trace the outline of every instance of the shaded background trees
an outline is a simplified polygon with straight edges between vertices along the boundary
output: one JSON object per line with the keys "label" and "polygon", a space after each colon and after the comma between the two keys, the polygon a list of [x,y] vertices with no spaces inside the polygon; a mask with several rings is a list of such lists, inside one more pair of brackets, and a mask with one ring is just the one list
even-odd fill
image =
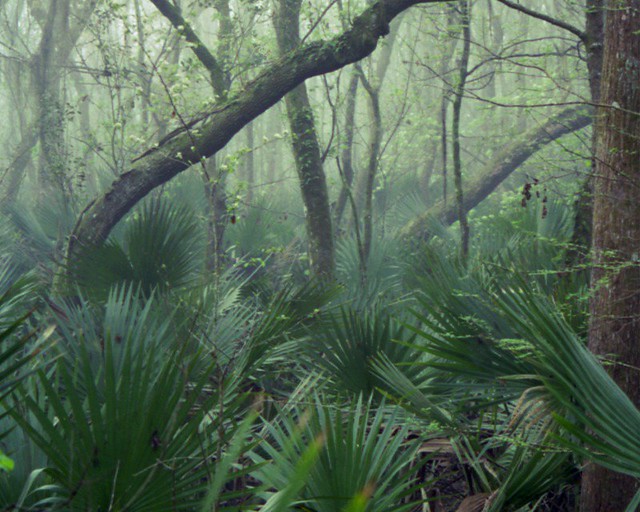
{"label": "shaded background trees", "polygon": [[[467,332],[462,317],[505,314],[480,304],[474,312],[454,302],[455,290],[469,279],[488,303],[500,301],[501,294],[475,274],[476,266],[511,282],[497,270],[512,255],[543,296],[583,319],[590,230],[576,227],[589,225],[591,190],[595,198],[593,292],[589,345],[601,356],[615,351],[624,363],[637,367],[634,333],[636,270],[633,177],[638,127],[635,81],[615,80],[615,69],[637,70],[637,34],[617,24],[638,22],[636,1],[608,17],[606,59],[602,74],[603,2],[540,1],[534,9],[509,0],[273,1],[217,0],[212,3],[157,0],[107,3],[9,0],[0,5],[4,69],[0,105],[10,122],[0,128],[5,144],[2,179],[3,236],[13,265],[35,267],[46,284],[60,267],[57,292],[76,291],[98,260],[107,271],[107,285],[144,282],[144,297],[173,288],[172,274],[218,290],[228,273],[253,278],[248,296],[254,301],[311,278],[342,283],[357,313],[415,299],[412,283],[428,276],[434,281],[416,287],[438,296],[433,284],[442,276],[443,300],[458,317],[449,326],[481,340],[486,333]],[[206,250],[151,222],[160,200],[190,209],[194,217],[180,226],[207,237]],[[382,386],[380,374],[371,381],[367,341],[382,342],[391,323],[358,324],[358,313],[335,320],[332,335],[343,329],[363,333],[362,380]],[[186,273],[169,273],[172,258],[144,256],[142,225],[159,236],[155,248],[181,241],[180,261],[193,257]],[[464,258],[470,266],[449,266],[434,256],[425,267],[413,260],[433,251]],[[610,372],[627,392],[637,388],[636,375],[615,364]],[[517,328],[500,324],[485,336],[500,339],[518,335]],[[590,127],[595,107],[599,106],[595,158]],[[595,498],[586,486],[584,500],[602,504],[610,498]],[[450,226],[461,231],[460,245],[452,242]],[[399,278],[404,264],[414,272]],[[141,261],[158,268],[147,273]],[[488,480],[486,492],[498,492]],[[576,331],[586,327],[576,319]]]}

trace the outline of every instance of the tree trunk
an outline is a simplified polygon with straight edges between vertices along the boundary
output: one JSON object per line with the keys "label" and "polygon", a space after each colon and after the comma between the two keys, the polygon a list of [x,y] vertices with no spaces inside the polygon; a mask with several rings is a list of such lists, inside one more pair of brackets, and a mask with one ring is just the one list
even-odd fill
{"label": "tree trunk", "polygon": [[[214,6],[220,19],[220,28],[218,34],[218,43],[220,58],[216,58],[203,43],[191,26],[183,17],[179,3],[171,3],[166,0],[152,0],[153,5],[167,18],[179,34],[183,34],[195,55],[209,73],[212,88],[215,96],[226,99],[231,82],[227,66],[233,28],[228,0],[216,0]],[[207,252],[206,265],[207,269],[214,272],[218,271],[223,260],[224,245],[223,240],[227,218],[226,191],[226,176],[218,171],[214,155],[207,161],[200,162],[208,213],[207,226]]]}
{"label": "tree trunk", "polygon": [[250,206],[253,202],[254,198],[254,190],[256,185],[255,181],[254,142],[254,128],[253,123],[249,123],[245,128],[246,142],[248,151],[245,156],[244,161],[244,173],[247,183],[246,203]]}
{"label": "tree trunk", "polygon": [[[640,407],[640,347],[638,336],[640,329],[640,265],[638,255],[640,244],[640,169],[638,162],[640,151],[640,64],[640,0],[622,0],[612,4],[607,12],[605,32],[600,102],[596,124],[596,171],[594,179],[593,246],[595,262],[592,274],[593,294],[590,307],[589,348],[609,361],[608,372],[636,405]],[[588,465],[584,473],[580,508],[585,512],[617,512],[624,511],[638,489],[638,480],[595,465]]]}
{"label": "tree trunk", "polygon": [[439,71],[443,84],[438,121],[440,128],[440,152],[442,183],[442,195],[444,204],[446,207],[448,195],[448,139],[447,116],[448,105],[450,100],[451,88],[449,84],[449,80],[446,76],[449,71],[449,67],[459,38],[453,35],[460,31],[458,29],[460,22],[458,12],[453,5],[448,7],[447,26],[447,30],[444,34],[448,39],[445,50],[441,57]]}
{"label": "tree trunk", "polygon": [[61,78],[60,73],[60,63],[55,50],[61,23],[66,11],[68,18],[68,3],[58,3],[58,0],[51,0],[43,30],[38,52],[34,57],[32,64],[32,84],[33,96],[37,105],[38,135],[40,149],[38,169],[38,186],[39,193],[43,199],[50,200],[51,194],[58,194],[67,201],[70,199],[66,172],[68,167],[67,162],[67,150],[64,138],[65,124],[63,107],[60,97]]}
{"label": "tree trunk", "polygon": [[335,209],[334,220],[335,229],[337,230],[343,216],[347,201],[353,182],[354,175],[353,160],[353,146],[357,92],[359,80],[359,72],[355,68],[352,73],[347,91],[344,136],[339,166],[342,176],[342,185]]}
{"label": "tree trunk", "polygon": [[413,5],[428,3],[439,3],[440,0],[388,0],[375,3],[354,19],[350,29],[330,40],[309,43],[274,62],[232,99],[215,107],[205,114],[189,122],[188,129],[183,127],[171,133],[156,146],[134,159],[131,169],[117,178],[103,195],[99,196],[87,206],[80,216],[68,241],[66,257],[72,260],[85,247],[104,241],[118,221],[139,201],[156,187],[162,185],[197,162],[214,154],[228,143],[231,138],[247,124],[275,104],[286,94],[308,78],[331,72],[364,58],[374,50],[379,38],[387,34],[389,30],[389,23],[399,14]]}
{"label": "tree trunk", "polygon": [[[588,252],[592,244],[593,204],[593,171],[596,167],[595,151],[596,145],[596,130],[593,130],[591,144],[592,151],[591,162],[591,170],[585,179],[574,205],[574,227],[569,250],[567,251],[566,266],[575,271],[588,273],[585,267],[589,259]],[[586,48],[587,58],[587,64],[591,101],[595,104],[599,103],[601,81],[603,46],[604,22],[604,0],[587,0],[585,12],[585,31],[583,39]]]}
{"label": "tree trunk", "polygon": [[207,237],[206,260],[206,268],[210,271],[215,272],[222,268],[224,252],[223,248],[224,236],[228,218],[225,185],[227,174],[218,170],[216,163],[216,157],[214,156],[207,160],[206,165],[206,178],[204,184],[205,192],[207,200]]}
{"label": "tree trunk", "polygon": [[[592,121],[591,109],[588,105],[568,108],[553,116],[542,126],[528,131],[496,155],[479,176],[464,188],[464,209],[467,213],[476,206],[492,192],[514,171],[536,152],[547,144],[563,136],[588,126]],[[449,225],[458,220],[458,210],[457,205],[448,204],[441,200],[426,212],[408,223],[401,231],[400,236],[409,242],[415,239],[429,238],[429,218],[436,218]]]}
{"label": "tree trunk", "polygon": [[[313,113],[305,84],[303,83],[284,96],[292,137],[292,145],[305,211],[306,226],[310,264],[313,274],[318,277],[331,279],[334,271],[334,244],[328,191],[322,162],[320,146],[317,137]],[[300,45],[299,22],[301,0],[279,0],[279,13],[275,17],[276,34],[280,53],[284,55],[295,50]]]}
{"label": "tree trunk", "polygon": [[70,0],[50,0],[48,11],[42,11],[38,19],[42,32],[37,52],[33,56],[31,62],[31,85],[30,89],[36,109],[40,154],[39,177],[41,187],[39,191],[45,201],[51,200],[48,192],[55,191],[69,202],[71,197],[71,184],[68,175],[67,149],[64,134],[65,127],[64,104],[61,97],[62,75],[62,67],[68,63],[69,56],[86,25],[95,7],[97,0],[88,0],[74,16],[70,15]]}
{"label": "tree trunk", "polygon": [[402,18],[398,17],[393,23],[385,45],[380,53],[376,68],[376,72],[373,78],[375,82],[371,84],[360,68],[360,78],[369,98],[369,106],[370,128],[367,173],[365,177],[363,220],[363,232],[364,236],[362,252],[364,259],[362,263],[363,280],[366,280],[366,268],[371,249],[373,237],[373,209],[374,189],[378,172],[382,146],[383,128],[380,104],[380,92],[390,63],[394,45],[400,26]]}
{"label": "tree trunk", "polygon": [[587,0],[586,5],[585,40],[587,55],[587,65],[589,76],[589,83],[592,100],[596,104],[599,100],[600,94],[603,52],[604,26],[604,0]]}
{"label": "tree trunk", "polygon": [[453,116],[452,121],[453,166],[456,195],[456,203],[458,210],[458,218],[460,226],[461,240],[461,258],[466,261],[469,249],[469,228],[467,214],[464,205],[464,195],[462,179],[462,171],[460,135],[460,125],[462,102],[467,76],[471,41],[469,5],[467,0],[461,0],[460,5],[463,45],[462,54],[460,58],[458,80],[454,89],[454,99],[452,109]]}
{"label": "tree trunk", "polygon": [[365,178],[364,195],[363,222],[363,258],[364,258],[362,271],[364,280],[366,277],[366,270],[365,266],[370,254],[373,236],[373,194],[378,167],[378,163],[382,141],[382,120],[379,97],[379,84],[375,87],[369,84],[363,74],[362,79],[364,87],[367,91],[369,98],[370,125],[369,148],[367,171]]}

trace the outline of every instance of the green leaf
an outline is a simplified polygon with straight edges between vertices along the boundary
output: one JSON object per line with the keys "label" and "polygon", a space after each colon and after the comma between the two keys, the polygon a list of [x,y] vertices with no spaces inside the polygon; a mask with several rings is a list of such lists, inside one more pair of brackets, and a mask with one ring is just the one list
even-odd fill
{"label": "green leaf", "polygon": [[0,470],[3,471],[8,472],[13,470],[14,468],[14,461],[10,458],[0,451]]}

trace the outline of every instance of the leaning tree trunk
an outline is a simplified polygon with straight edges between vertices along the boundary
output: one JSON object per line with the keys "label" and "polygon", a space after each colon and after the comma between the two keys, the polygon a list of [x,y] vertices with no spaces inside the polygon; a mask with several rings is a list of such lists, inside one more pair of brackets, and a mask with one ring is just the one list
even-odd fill
{"label": "leaning tree trunk", "polygon": [[[636,405],[640,407],[640,309],[640,265],[638,255],[640,241],[640,95],[640,0],[621,0],[607,11],[600,103],[596,125],[596,169],[594,183],[593,240],[592,247],[596,259],[592,273],[593,293],[590,309],[589,347],[593,352],[607,358],[612,364],[607,365],[608,372]],[[638,480],[594,465],[588,465],[584,473],[580,508],[585,512],[616,512],[624,510],[638,489]]]}
{"label": "leaning tree trunk", "polygon": [[104,241],[120,219],[153,189],[165,183],[203,159],[214,154],[228,143],[230,139],[248,123],[274,105],[286,94],[309,78],[334,71],[364,58],[376,48],[378,40],[389,32],[389,23],[403,11],[416,4],[437,3],[443,0],[387,0],[376,2],[354,18],[350,29],[329,40],[309,43],[275,61],[232,99],[217,105],[204,114],[189,121],[187,125],[169,134],[155,146],[133,160],[130,170],[119,176],[103,194],[92,201],[81,214],[68,240],[66,255],[68,260],[76,259],[84,248]]}
{"label": "leaning tree trunk", "polygon": [[[509,176],[516,170],[529,158],[539,150],[548,144],[567,134],[574,132],[590,125],[592,121],[592,112],[589,106],[582,105],[575,107],[570,107],[553,116],[544,124],[539,127],[527,131],[498,153],[494,157],[485,167],[479,177],[468,183],[464,190],[463,199],[463,207],[465,212],[469,212],[490,194]],[[446,203],[442,200],[436,204],[424,213],[407,223],[402,229],[400,233],[401,238],[410,243],[414,240],[429,238],[429,231],[430,219],[435,218],[449,225],[458,220],[458,205]]]}
{"label": "leaning tree trunk", "polygon": [[[317,138],[313,114],[305,84],[303,82],[285,96],[285,100],[292,138],[292,144],[304,206],[311,268],[314,275],[323,278],[332,278],[334,270],[334,244],[329,199],[319,143]],[[294,50],[300,45],[299,20],[301,0],[279,0],[279,10],[275,19],[276,34],[280,53],[284,55]]]}

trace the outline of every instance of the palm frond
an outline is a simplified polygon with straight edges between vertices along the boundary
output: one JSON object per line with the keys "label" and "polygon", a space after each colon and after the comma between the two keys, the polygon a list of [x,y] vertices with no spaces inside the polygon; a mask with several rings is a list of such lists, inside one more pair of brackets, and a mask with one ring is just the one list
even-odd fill
{"label": "palm frond", "polygon": [[557,403],[556,419],[570,436],[562,436],[563,442],[573,450],[611,469],[640,478],[640,450],[635,433],[640,431],[640,412],[626,395],[614,382],[593,354],[588,351],[584,344],[548,300],[525,288],[517,288],[502,292],[496,297],[496,302],[501,311],[520,327],[521,336],[540,349],[543,382]]}
{"label": "palm frond", "polygon": [[271,462],[256,471],[256,477],[269,486],[277,490],[286,488],[289,481],[294,478],[297,465],[310,446],[323,440],[320,452],[299,495],[304,504],[319,512],[341,510],[345,507],[353,505],[353,499],[365,491],[368,497],[367,510],[410,510],[415,504],[406,501],[413,489],[413,477],[409,468],[416,455],[418,442],[406,442],[408,427],[396,423],[397,412],[389,411],[384,407],[374,410],[370,401],[359,400],[343,411],[323,404],[320,398],[316,396],[309,409],[298,407],[291,409],[291,414],[282,413],[277,423],[264,425],[265,442],[251,454],[255,462]]}
{"label": "palm frond", "polygon": [[86,247],[76,260],[69,262],[68,274],[72,281],[71,285],[77,285],[84,294],[95,301],[104,301],[113,286],[125,284],[137,286],[143,296],[148,297],[153,292],[164,293],[172,289],[180,289],[194,284],[199,277],[204,264],[203,244],[199,235],[198,224],[192,213],[184,207],[178,208],[163,200],[153,200],[144,204],[142,211],[136,212],[128,219],[124,221],[122,241],[112,239],[97,247]]}
{"label": "palm frond", "polygon": [[421,351],[415,348],[416,334],[410,331],[386,312],[380,309],[362,312],[351,308],[342,308],[339,315],[334,315],[328,325],[322,331],[314,333],[304,344],[310,361],[315,367],[330,379],[337,391],[345,391],[357,395],[361,394],[368,395],[386,387],[385,383],[371,370],[371,361],[382,354],[387,359],[397,365],[403,366],[408,375],[415,380],[422,378],[423,369],[420,365]]}

